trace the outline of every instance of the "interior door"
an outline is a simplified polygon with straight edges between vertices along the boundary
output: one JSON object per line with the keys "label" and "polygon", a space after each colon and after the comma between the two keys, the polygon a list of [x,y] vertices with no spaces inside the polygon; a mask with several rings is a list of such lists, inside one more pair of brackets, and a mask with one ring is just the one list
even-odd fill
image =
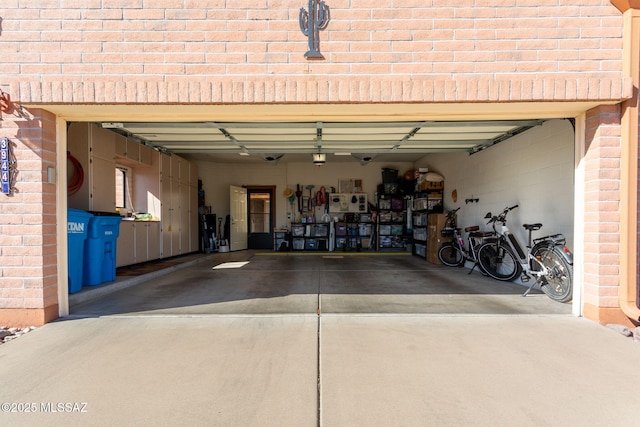
{"label": "interior door", "polygon": [[236,186],[230,186],[230,224],[229,251],[244,250],[248,248],[248,228],[247,215],[248,211],[247,206],[247,190],[244,188]]}
{"label": "interior door", "polygon": [[248,219],[248,249],[273,249],[273,236],[275,205],[274,195],[275,187],[260,186],[260,187],[247,186],[249,214]]}

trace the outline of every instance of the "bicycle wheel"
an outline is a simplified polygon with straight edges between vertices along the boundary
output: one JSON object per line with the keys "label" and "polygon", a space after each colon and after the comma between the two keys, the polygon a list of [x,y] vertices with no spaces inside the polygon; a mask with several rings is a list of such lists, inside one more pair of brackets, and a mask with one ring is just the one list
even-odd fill
{"label": "bicycle wheel", "polygon": [[482,269],[492,278],[502,281],[512,281],[521,274],[522,268],[515,256],[508,247],[500,243],[485,243],[478,249],[478,261]]}
{"label": "bicycle wheel", "polygon": [[437,255],[439,260],[445,265],[451,267],[458,267],[463,265],[464,261],[464,256],[459,247],[452,242],[448,242],[443,244],[438,251]]}
{"label": "bicycle wheel", "polygon": [[[573,292],[572,285],[572,267],[556,247],[539,247],[532,255],[544,265],[549,271],[548,275],[539,278],[542,291],[550,298],[561,303],[571,301]],[[532,270],[540,270],[540,266],[536,262],[532,262]]]}

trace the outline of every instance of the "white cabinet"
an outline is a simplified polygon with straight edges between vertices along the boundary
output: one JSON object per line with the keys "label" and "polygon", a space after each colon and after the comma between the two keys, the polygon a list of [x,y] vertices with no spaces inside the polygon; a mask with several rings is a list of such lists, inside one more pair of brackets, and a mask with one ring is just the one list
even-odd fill
{"label": "white cabinet", "polygon": [[160,163],[161,167],[160,179],[161,201],[162,199],[161,234],[162,246],[161,257],[169,257],[192,252],[198,250],[197,223],[197,188],[189,184],[194,175],[191,171],[191,165],[185,160],[175,155],[170,156],[162,154]]}
{"label": "white cabinet", "polygon": [[138,150],[139,148],[139,162],[144,165],[149,166],[153,165],[152,164],[152,158],[153,152],[154,150],[148,146],[144,145],[138,144],[139,145]]}
{"label": "white cabinet", "polygon": [[115,139],[115,151],[116,157],[122,158],[126,158],[127,156],[127,139],[126,137],[122,135],[116,134]]}
{"label": "white cabinet", "polygon": [[190,238],[190,251],[198,251],[200,246],[199,244],[198,219],[198,192],[196,184],[189,186],[189,216]]}
{"label": "white cabinet", "polygon": [[[161,253],[161,257],[168,257],[172,256],[172,235],[174,232],[172,211],[173,213],[171,194],[171,182],[168,176],[168,172],[165,176],[164,172],[161,176],[161,198],[160,196],[161,204],[161,236],[162,240]],[[161,155],[163,159],[167,156]]]}
{"label": "white cabinet", "polygon": [[[189,167],[189,185],[195,188],[197,194],[198,181],[197,174],[197,168],[194,164],[190,164]],[[197,205],[197,200],[196,202],[196,207]]]}
{"label": "white cabinet", "polygon": [[121,221],[120,224],[119,235],[116,242],[116,267],[130,265],[135,263],[135,223],[132,221]]}
{"label": "white cabinet", "polygon": [[99,157],[92,156],[90,166],[90,179],[91,183],[90,200],[90,210],[108,212],[116,212],[115,194],[116,190],[114,175],[115,163],[113,160],[109,160]]}
{"label": "white cabinet", "polygon": [[160,222],[152,222],[150,223],[145,223],[147,230],[147,246],[148,250],[147,255],[149,260],[154,260],[160,258]]}
{"label": "white cabinet", "polygon": [[148,261],[148,257],[147,232],[148,228],[146,223],[136,222],[135,225],[135,243],[134,241],[135,249],[135,263],[138,263]]}
{"label": "white cabinet", "polygon": [[118,267],[140,263],[160,258],[160,241],[159,237],[160,223],[153,221],[148,222],[144,221],[134,221],[122,220],[120,226],[120,233],[117,241],[116,254],[116,266]]}
{"label": "white cabinet", "polygon": [[108,130],[101,128],[94,124],[91,124],[89,128],[90,136],[90,148],[91,156],[106,159],[113,161],[115,153],[115,140],[116,134]]}
{"label": "white cabinet", "polygon": [[115,155],[119,164],[132,167],[145,166],[151,166],[152,160],[153,149],[147,146],[141,144],[134,140],[118,134],[115,134]]}
{"label": "white cabinet", "polygon": [[89,161],[90,171],[88,175],[90,183],[89,202],[89,210],[109,212],[115,212],[115,181],[114,177],[115,163],[114,159],[115,155],[115,134],[107,130],[98,127],[94,124],[90,124],[88,129],[89,137]]}
{"label": "white cabinet", "polygon": [[159,235],[160,223],[158,222],[153,221],[149,222],[135,222],[136,230],[136,263],[154,260],[160,258],[160,246]]}
{"label": "white cabinet", "polygon": [[190,210],[189,206],[190,196],[190,186],[181,183],[179,187],[180,209],[180,253],[187,253],[191,252],[190,243]]}

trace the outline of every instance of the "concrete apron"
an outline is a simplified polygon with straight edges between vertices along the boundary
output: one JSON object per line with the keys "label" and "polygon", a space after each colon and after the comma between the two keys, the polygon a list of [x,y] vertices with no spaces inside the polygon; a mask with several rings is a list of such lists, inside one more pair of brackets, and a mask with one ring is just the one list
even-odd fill
{"label": "concrete apron", "polygon": [[[522,286],[491,281],[476,273],[468,277],[465,270],[431,266],[411,256],[323,258],[316,256],[254,256],[250,253],[219,254],[210,259],[160,278],[72,307],[73,315],[0,346],[0,403],[15,403],[0,415],[0,425],[222,425],[226,426],[459,425],[633,425],[638,415],[631,398],[640,379],[640,345],[600,325],[568,315],[570,309],[539,294],[521,298]],[[211,269],[219,263],[235,261],[250,263],[237,268]]]}

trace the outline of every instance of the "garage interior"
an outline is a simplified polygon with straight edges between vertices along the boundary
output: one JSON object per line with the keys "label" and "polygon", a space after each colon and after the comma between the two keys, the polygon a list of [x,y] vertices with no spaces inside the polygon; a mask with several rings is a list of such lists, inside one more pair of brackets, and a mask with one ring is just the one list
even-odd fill
{"label": "garage interior", "polygon": [[[149,114],[104,116],[92,121],[94,127],[126,137],[161,154],[169,154],[186,160],[196,170],[207,200],[219,218],[229,214],[229,186],[272,185],[275,189],[275,228],[285,228],[291,225],[286,203],[281,196],[284,189],[312,183],[337,184],[338,179],[355,178],[364,180],[364,190],[374,202],[382,168],[396,168],[401,172],[425,168],[444,176],[444,211],[461,206],[457,225],[483,224],[484,214],[518,203],[522,206],[511,218],[510,227],[523,242],[526,237],[520,224],[533,221],[543,222],[548,233],[563,231],[571,248],[574,231],[574,125],[566,111],[555,111],[542,120],[504,114],[505,120],[480,120],[481,115],[467,116],[465,120],[382,120],[350,121],[321,116],[315,121],[270,120],[240,121],[174,120],[148,121]],[[571,304],[554,303],[540,293],[521,299],[522,285],[494,281],[463,269],[451,269],[429,263],[414,255],[388,253],[383,256],[331,253],[309,257],[307,253],[290,253],[286,256],[243,250],[229,253],[198,254],[205,261],[145,284],[116,292],[106,300],[86,301],[84,296],[69,296],[72,315],[106,314],[105,307],[132,312],[165,310],[196,314],[201,309],[209,313],[244,312],[258,314],[280,310],[366,313],[370,312],[443,313],[571,313]],[[250,262],[237,269],[212,270],[216,265],[238,260]],[[200,252],[199,242],[188,246],[191,250],[158,258],[172,258]],[[265,307],[251,308],[247,301],[272,302]],[[318,166],[313,156],[324,153],[325,162]],[[148,302],[150,295],[159,295],[156,303]],[[115,283],[126,282],[129,278],[119,276]],[[468,297],[478,297],[467,305],[463,300]],[[452,199],[453,189],[459,194],[457,202]],[[480,304],[482,298],[499,300]],[[366,304],[368,298],[384,302]],[[315,303],[298,301],[307,297]],[[116,301],[128,308],[116,308]],[[195,241],[195,233],[191,230],[190,239]]]}

